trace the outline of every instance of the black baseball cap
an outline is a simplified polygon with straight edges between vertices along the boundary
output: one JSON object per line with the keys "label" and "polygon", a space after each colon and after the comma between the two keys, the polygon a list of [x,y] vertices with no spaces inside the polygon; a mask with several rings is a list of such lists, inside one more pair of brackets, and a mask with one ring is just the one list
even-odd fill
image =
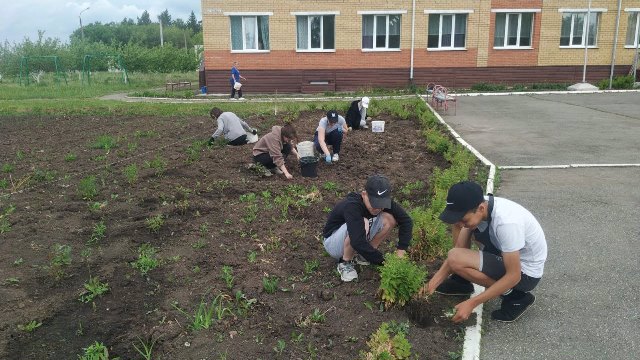
{"label": "black baseball cap", "polygon": [[333,122],[339,121],[338,120],[338,114],[336,110],[332,110],[328,111],[326,116],[327,116],[328,121]]}
{"label": "black baseball cap", "polygon": [[392,202],[391,197],[392,189],[389,180],[386,176],[382,175],[371,175],[367,180],[365,188],[371,204],[372,208],[383,209],[390,209]]}
{"label": "black baseball cap", "polygon": [[483,191],[480,185],[471,181],[463,181],[455,184],[449,189],[446,201],[446,207],[439,217],[444,223],[454,224],[460,221],[468,211],[475,209],[480,204],[484,201]]}

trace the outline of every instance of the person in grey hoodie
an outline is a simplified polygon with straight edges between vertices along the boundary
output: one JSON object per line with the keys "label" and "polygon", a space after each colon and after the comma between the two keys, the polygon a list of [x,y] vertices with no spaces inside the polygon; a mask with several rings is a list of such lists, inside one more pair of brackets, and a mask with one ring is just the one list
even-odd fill
{"label": "person in grey hoodie", "polygon": [[270,176],[272,172],[278,174],[284,174],[287,179],[293,179],[293,176],[290,174],[285,165],[285,157],[292,152],[298,158],[298,153],[292,143],[296,141],[297,137],[297,133],[294,127],[290,123],[283,126],[273,126],[271,132],[263,136],[254,146],[252,151],[254,162],[260,164],[269,171],[265,175]]}
{"label": "person in grey hoodie", "polygon": [[248,143],[247,133],[257,134],[257,129],[252,128],[235,114],[231,112],[222,112],[222,110],[216,107],[215,107],[210,110],[210,115],[213,120],[217,120],[217,130],[212,135],[208,143],[211,144],[220,137],[223,136],[227,140],[229,145],[243,145]]}

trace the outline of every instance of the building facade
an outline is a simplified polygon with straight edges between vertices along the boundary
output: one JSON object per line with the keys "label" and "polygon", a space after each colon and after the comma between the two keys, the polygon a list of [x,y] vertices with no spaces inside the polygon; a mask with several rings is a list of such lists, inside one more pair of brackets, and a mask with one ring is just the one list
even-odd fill
{"label": "building facade", "polygon": [[640,27],[640,0],[623,0],[618,17],[618,0],[593,0],[589,13],[588,0],[402,0],[336,0],[202,0],[204,43],[204,56],[201,80],[210,92],[226,92],[230,90],[230,70],[233,61],[238,61],[242,75],[248,79],[244,85],[253,92],[309,92],[365,90],[377,87],[405,87],[413,83],[420,87],[432,81],[451,87],[467,87],[480,82],[515,84],[550,82],[574,83],[582,80],[586,43],[587,51],[587,81],[595,82],[608,77],[615,57],[615,75],[627,75],[636,57]]}

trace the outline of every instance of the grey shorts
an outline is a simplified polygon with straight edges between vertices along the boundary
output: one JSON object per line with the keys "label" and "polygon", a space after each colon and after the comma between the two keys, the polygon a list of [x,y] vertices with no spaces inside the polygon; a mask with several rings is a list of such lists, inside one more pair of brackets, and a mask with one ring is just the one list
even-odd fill
{"label": "grey shorts", "polygon": [[[345,223],[328,237],[324,239],[324,245],[325,249],[330,256],[335,259],[339,259],[342,258],[344,249],[344,241],[348,235],[347,228],[347,224]],[[370,223],[370,228],[367,237],[369,241],[378,233],[382,230],[384,224],[381,216],[377,215]]]}
{"label": "grey shorts", "polygon": [[[506,274],[506,271],[502,257],[489,252],[480,251],[480,265],[479,270],[486,275],[495,280],[498,280]],[[513,288],[524,292],[528,292],[534,289],[540,281],[540,278],[531,277],[521,272],[521,281]]]}

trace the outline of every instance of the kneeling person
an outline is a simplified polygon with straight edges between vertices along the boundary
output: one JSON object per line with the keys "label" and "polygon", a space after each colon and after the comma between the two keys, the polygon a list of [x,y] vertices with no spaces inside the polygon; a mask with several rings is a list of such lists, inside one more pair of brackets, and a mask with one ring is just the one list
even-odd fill
{"label": "kneeling person", "polygon": [[366,265],[370,263],[381,265],[384,260],[382,253],[376,249],[386,239],[395,226],[399,226],[399,238],[396,253],[400,257],[404,256],[411,240],[413,224],[412,220],[403,208],[391,198],[392,189],[388,178],[382,175],[373,175],[368,178],[364,191],[350,193],[330,212],[323,230],[324,246],[329,255],[339,262],[337,268],[343,281],[347,282],[357,279],[358,275],[355,269],[355,264]]}
{"label": "kneeling person", "polygon": [[286,168],[285,159],[292,152],[298,159],[298,154],[292,143],[297,139],[297,133],[294,127],[290,123],[283,126],[273,126],[271,132],[263,136],[254,146],[252,152],[254,162],[263,165],[268,171],[267,176],[271,176],[271,173],[284,174],[287,179],[293,179],[293,177]]}
{"label": "kneeling person", "polygon": [[213,120],[217,120],[217,130],[212,135],[208,143],[211,144],[222,135],[227,140],[229,145],[243,145],[248,143],[247,133],[257,134],[257,129],[252,128],[235,114],[231,112],[222,112],[222,110],[216,107],[215,107],[210,110],[210,115]]}
{"label": "kneeling person", "polygon": [[[341,145],[343,140],[343,134],[347,132],[348,130],[345,119],[334,110],[331,111],[327,112],[327,116],[321,119],[314,135],[314,142],[316,150],[323,155],[327,163],[336,162],[339,160],[339,153],[341,149]],[[332,157],[328,147],[330,145],[332,146],[334,155]]]}
{"label": "kneeling person", "polygon": [[[502,296],[501,309],[492,312],[492,319],[509,323],[520,317],[535,300],[535,296],[530,293],[540,281],[547,255],[547,246],[544,232],[536,219],[527,209],[510,200],[490,195],[485,198],[481,186],[473,182],[465,181],[453,185],[448,192],[446,208],[440,216],[441,221],[454,225],[455,247],[449,251],[447,258],[441,267],[420,293],[430,293],[436,292],[446,295],[467,295],[473,292],[472,282],[487,288],[482,293],[456,305],[456,313],[452,320],[458,322],[466,320],[475,307],[491,299]],[[480,243],[482,251],[470,250],[472,234],[476,241]]]}

